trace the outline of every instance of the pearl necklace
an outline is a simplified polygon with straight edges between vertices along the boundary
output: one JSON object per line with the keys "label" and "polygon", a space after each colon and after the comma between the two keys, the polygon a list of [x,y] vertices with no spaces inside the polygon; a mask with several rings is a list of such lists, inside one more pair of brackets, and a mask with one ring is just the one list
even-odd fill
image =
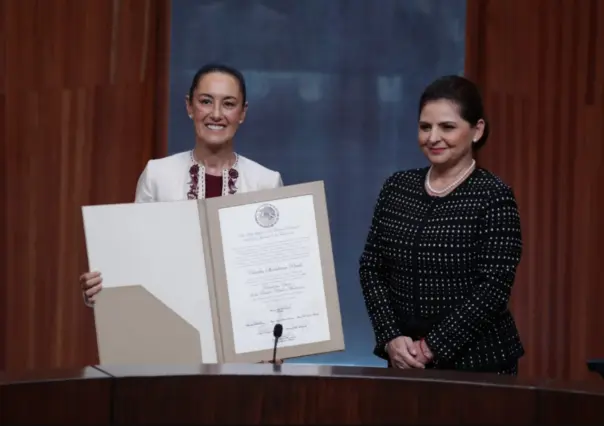
{"label": "pearl necklace", "polygon": [[430,184],[430,177],[432,169],[432,165],[429,169],[425,179],[425,184],[430,192],[436,195],[441,195],[449,191],[463,181],[473,170],[476,164],[475,160],[472,160],[472,164],[453,182],[442,190],[434,190]]}

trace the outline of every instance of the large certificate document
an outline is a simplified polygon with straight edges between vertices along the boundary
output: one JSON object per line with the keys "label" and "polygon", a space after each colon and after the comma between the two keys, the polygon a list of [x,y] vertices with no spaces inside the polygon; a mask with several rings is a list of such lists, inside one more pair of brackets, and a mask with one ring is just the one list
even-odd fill
{"label": "large certificate document", "polygon": [[271,359],[274,342],[273,329],[276,324],[282,324],[283,334],[279,341],[279,357],[286,358],[343,350],[344,344],[323,182],[305,184],[205,200],[180,202],[89,206],[83,208],[84,222],[90,268],[103,272],[104,288],[95,306],[97,336],[101,363],[188,363],[255,362]]}

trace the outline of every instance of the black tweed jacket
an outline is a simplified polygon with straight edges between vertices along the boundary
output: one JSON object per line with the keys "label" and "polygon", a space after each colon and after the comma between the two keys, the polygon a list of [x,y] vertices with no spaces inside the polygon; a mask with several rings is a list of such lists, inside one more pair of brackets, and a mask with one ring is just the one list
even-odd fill
{"label": "black tweed jacket", "polygon": [[395,173],[387,179],[380,193],[363,253],[360,259],[360,280],[366,305],[376,337],[375,355],[388,359],[384,344],[398,336],[405,335],[417,339],[423,337],[435,356],[432,368],[484,371],[498,371],[516,363],[524,352],[514,320],[507,307],[517,267],[522,255],[522,239],[519,213],[513,191],[496,176],[482,168],[476,168],[467,180],[445,197],[431,197],[423,187],[428,168]]}

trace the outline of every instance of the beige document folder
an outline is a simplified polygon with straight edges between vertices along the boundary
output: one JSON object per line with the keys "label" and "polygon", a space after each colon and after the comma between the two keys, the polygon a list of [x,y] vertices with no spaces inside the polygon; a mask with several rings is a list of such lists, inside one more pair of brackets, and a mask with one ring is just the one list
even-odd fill
{"label": "beige document folder", "polygon": [[283,336],[279,344],[279,358],[289,358],[343,350],[344,342],[324,188],[322,181],[205,200],[90,206],[83,207],[84,225],[90,270],[102,271],[103,287],[94,308],[100,363],[105,364],[169,364],[257,362],[271,359],[274,340],[272,335],[273,325],[283,324]]}

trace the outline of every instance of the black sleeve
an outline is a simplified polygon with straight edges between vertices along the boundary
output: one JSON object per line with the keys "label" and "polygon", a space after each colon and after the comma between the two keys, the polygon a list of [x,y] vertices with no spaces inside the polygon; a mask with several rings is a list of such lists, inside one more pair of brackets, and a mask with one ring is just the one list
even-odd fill
{"label": "black sleeve", "polygon": [[476,277],[475,289],[468,299],[442,321],[427,335],[425,340],[430,350],[434,353],[436,362],[452,360],[463,347],[481,337],[485,325],[491,322],[494,317],[507,308],[516,272],[522,253],[522,240],[520,218],[515,197],[511,189],[507,188],[492,195],[486,210],[480,233],[481,245],[475,273]]}
{"label": "black sleeve", "polygon": [[376,205],[363,253],[360,258],[360,265],[359,272],[361,285],[366,307],[375,334],[376,344],[374,352],[377,356],[387,359],[385,348],[386,343],[397,337],[403,335],[398,325],[398,318],[391,306],[388,287],[384,280],[383,273],[383,264],[381,240],[381,218],[388,201],[392,178],[391,176],[382,187]]}

